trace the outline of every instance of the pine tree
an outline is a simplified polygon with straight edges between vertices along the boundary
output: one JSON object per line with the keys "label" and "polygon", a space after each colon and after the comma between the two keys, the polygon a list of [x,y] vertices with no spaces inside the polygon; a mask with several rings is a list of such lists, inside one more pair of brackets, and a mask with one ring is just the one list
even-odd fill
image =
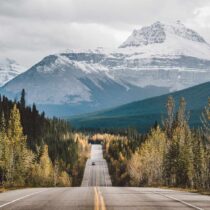
{"label": "pine tree", "polygon": [[203,146],[202,136],[199,130],[193,132],[192,140],[193,144],[193,152],[194,156],[193,160],[194,170],[194,176],[195,188],[199,189],[203,189],[205,188],[205,184],[208,180],[207,176],[205,175],[209,173],[209,169],[205,167],[206,165],[206,154],[204,144]]}
{"label": "pine tree", "polygon": [[174,114],[175,104],[174,100],[172,96],[169,96],[167,102],[166,106],[167,112],[167,117],[164,123],[164,127],[166,131],[167,136],[170,138],[172,137],[172,128],[174,120]]}
{"label": "pine tree", "polygon": [[164,166],[163,164],[164,170],[164,175],[165,184],[171,186],[176,186],[177,180],[177,172],[178,164],[179,148],[179,144],[177,140],[178,139],[172,138],[170,143],[169,144],[167,153],[165,154],[164,161]]}
{"label": "pine tree", "polygon": [[6,128],[6,124],[4,116],[4,115],[3,111],[1,114],[0,123],[0,160],[1,176],[1,183],[5,184],[4,183],[5,179],[5,174],[7,163],[6,156],[5,152],[6,154],[6,149],[7,145],[6,145],[8,141],[7,137]]}
{"label": "pine tree", "polygon": [[208,99],[208,104],[205,108],[202,114],[201,119],[203,126],[203,133],[206,139],[208,144],[210,144],[210,96]]}
{"label": "pine tree", "polygon": [[192,143],[192,137],[191,132],[188,126],[186,124],[185,126],[179,129],[178,132],[180,132],[179,147],[178,167],[177,175],[177,179],[178,185],[181,185],[185,187],[193,187],[194,185],[194,169],[193,162],[194,156],[192,148],[193,144]]}
{"label": "pine tree", "polygon": [[21,108],[25,108],[26,104],[25,99],[25,89],[23,89],[21,93],[20,103],[21,107]]}
{"label": "pine tree", "polygon": [[174,126],[172,134],[172,141],[169,146],[168,152],[165,157],[165,176],[167,181],[170,185],[181,186],[188,186],[193,187],[194,183],[193,180],[194,172],[193,161],[192,138],[191,132],[188,123],[186,115],[186,103],[184,98],[181,98],[179,108],[177,113],[176,118],[174,121]]}
{"label": "pine tree", "polygon": [[179,104],[179,108],[177,114],[176,125],[181,127],[186,125],[186,120],[187,122],[186,115],[186,102],[184,98],[185,97],[181,97]]}
{"label": "pine tree", "polygon": [[6,124],[4,116],[4,113],[2,113],[0,117],[0,157],[1,159],[3,154],[4,148],[4,147],[6,136]]}

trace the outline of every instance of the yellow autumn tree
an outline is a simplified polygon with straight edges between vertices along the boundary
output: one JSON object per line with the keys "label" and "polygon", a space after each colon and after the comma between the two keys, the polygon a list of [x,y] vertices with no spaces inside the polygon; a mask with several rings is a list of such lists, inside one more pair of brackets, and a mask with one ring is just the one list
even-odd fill
{"label": "yellow autumn tree", "polygon": [[7,134],[7,138],[5,144],[5,149],[4,153],[5,153],[6,168],[5,172],[6,180],[9,185],[14,185],[23,186],[27,177],[28,172],[30,169],[32,164],[33,158],[33,153],[28,150],[26,144],[26,137],[23,133],[23,129],[21,123],[20,114],[19,110],[15,104],[11,111],[9,120],[8,125]]}
{"label": "yellow autumn tree", "polygon": [[44,145],[43,151],[41,157],[40,156],[40,161],[38,167],[38,176],[40,177],[40,181],[42,186],[51,185],[53,185],[54,179],[53,174],[54,176],[54,172],[53,165],[48,153],[48,146],[46,145]]}
{"label": "yellow autumn tree", "polygon": [[58,181],[58,185],[61,186],[71,186],[71,180],[67,172],[63,171],[62,171],[59,177]]}
{"label": "yellow autumn tree", "polygon": [[166,137],[164,132],[161,130],[159,126],[155,129],[152,129],[145,142],[133,155],[130,160],[128,166],[128,171],[130,175],[132,184],[137,185],[145,184],[146,185],[157,185],[162,184],[163,168],[164,155],[165,155],[167,147]]}

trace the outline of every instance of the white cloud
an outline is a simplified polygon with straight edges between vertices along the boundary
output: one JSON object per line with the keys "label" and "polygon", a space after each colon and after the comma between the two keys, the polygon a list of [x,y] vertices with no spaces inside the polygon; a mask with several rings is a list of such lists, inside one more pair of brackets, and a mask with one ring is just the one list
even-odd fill
{"label": "white cloud", "polygon": [[195,16],[194,21],[201,27],[205,27],[203,28],[210,27],[210,6],[206,6],[208,7],[203,7],[195,9],[194,14]]}

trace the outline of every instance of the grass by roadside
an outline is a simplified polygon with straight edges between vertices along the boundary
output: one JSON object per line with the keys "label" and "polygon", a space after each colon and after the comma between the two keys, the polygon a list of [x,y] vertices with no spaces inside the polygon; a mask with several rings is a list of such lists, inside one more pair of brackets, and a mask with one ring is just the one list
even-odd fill
{"label": "grass by roadside", "polygon": [[8,191],[6,188],[1,187],[0,189],[0,193],[2,193]]}
{"label": "grass by roadside", "polygon": [[0,193],[7,192],[8,191],[21,189],[28,188],[26,187],[2,187],[1,185],[0,189]]}

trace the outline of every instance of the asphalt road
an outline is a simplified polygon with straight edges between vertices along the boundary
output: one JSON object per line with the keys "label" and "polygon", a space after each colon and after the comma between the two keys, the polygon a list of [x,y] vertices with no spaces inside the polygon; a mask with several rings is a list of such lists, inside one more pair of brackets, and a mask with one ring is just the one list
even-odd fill
{"label": "asphalt road", "polygon": [[102,147],[101,145],[92,145],[91,154],[91,158],[87,160],[84,174],[82,184],[81,186],[83,187],[92,186],[111,186],[111,180],[109,175],[107,163],[105,159],[103,158]]}
{"label": "asphalt road", "polygon": [[[102,151],[100,146],[93,146],[92,149],[91,159],[88,160],[86,167],[82,184],[82,187],[56,188],[33,188],[10,191],[0,194],[0,209],[15,210],[90,210],[161,210],[163,209],[172,210],[178,209],[181,210],[195,209],[199,210],[206,209],[204,210],[210,209],[210,197],[192,193],[156,188],[139,188],[117,187],[110,187],[111,183],[107,168],[107,165],[102,156]],[[95,161],[95,165],[91,164]]]}

